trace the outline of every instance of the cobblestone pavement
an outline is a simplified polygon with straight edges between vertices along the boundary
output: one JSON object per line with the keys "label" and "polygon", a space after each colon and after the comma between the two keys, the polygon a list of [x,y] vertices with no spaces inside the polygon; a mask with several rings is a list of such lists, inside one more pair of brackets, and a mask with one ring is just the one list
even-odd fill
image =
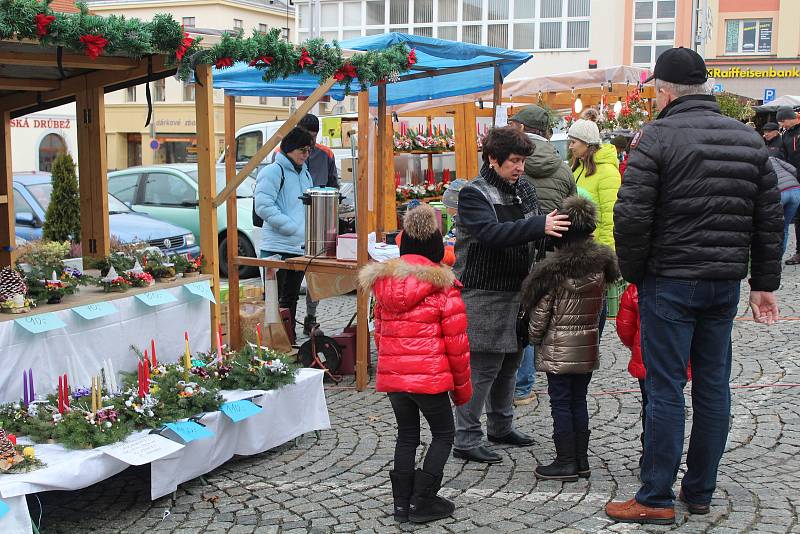
{"label": "cobblestone pavement", "polygon": [[[689,516],[681,502],[676,504],[677,524],[667,527],[613,524],[602,510],[609,498],[630,498],[638,487],[640,401],[636,382],[625,372],[628,355],[610,328],[602,343],[602,365],[590,384],[592,478],[574,483],[538,482],[532,474],[537,462],[549,461],[553,454],[548,399],[541,375],[537,384],[538,402],[517,410],[517,427],[536,436],[537,445],[527,448],[491,446],[503,456],[503,464],[490,466],[451,459],[446,468],[442,494],[456,501],[455,517],[424,526],[397,525],[388,515],[391,499],[388,470],[392,460],[394,433],[393,418],[387,398],[372,391],[356,392],[350,386],[326,388],[333,428],[317,438],[308,434],[300,445],[288,444],[260,455],[234,459],[206,476],[207,485],[198,479],[181,486],[175,496],[149,501],[149,470],[133,468],[108,481],[77,492],[41,494],[43,533],[103,532],[252,533],[401,532],[439,533],[446,532],[711,532],[721,534],[740,532],[800,532],[800,454],[800,373],[795,345],[800,335],[800,304],[796,303],[800,278],[798,267],[787,267],[780,296],[782,314],[788,318],[769,329],[747,320],[744,304],[734,330],[733,415],[728,447],[720,469],[718,487],[709,516]],[[325,330],[332,332],[348,321],[354,310],[353,296],[323,301],[319,313]],[[35,498],[28,500],[33,518],[37,518],[40,505]],[[690,398],[687,394],[687,419],[691,418]]]}

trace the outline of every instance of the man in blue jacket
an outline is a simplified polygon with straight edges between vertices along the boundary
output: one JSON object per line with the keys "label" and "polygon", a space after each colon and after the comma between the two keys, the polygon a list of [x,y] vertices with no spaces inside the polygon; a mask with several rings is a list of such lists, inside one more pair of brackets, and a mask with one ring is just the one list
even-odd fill
{"label": "man in blue jacket", "polygon": [[[313,181],[307,167],[306,162],[315,145],[315,140],[311,133],[300,127],[296,127],[284,137],[274,161],[259,172],[255,191],[255,211],[263,220],[261,250],[261,257],[277,255],[282,259],[304,255],[305,229],[305,208],[300,198],[306,189],[313,187]],[[299,292],[303,277],[303,271],[284,270],[277,270],[278,299],[280,307],[289,309],[293,318],[295,317]]]}

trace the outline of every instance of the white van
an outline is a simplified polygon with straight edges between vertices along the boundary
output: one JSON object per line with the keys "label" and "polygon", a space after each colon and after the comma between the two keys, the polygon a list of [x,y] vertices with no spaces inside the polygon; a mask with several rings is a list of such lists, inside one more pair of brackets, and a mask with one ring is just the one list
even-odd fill
{"label": "white van", "polygon": [[[275,134],[285,121],[279,120],[252,124],[242,127],[236,132],[235,141],[236,166],[241,169],[255,154],[262,145]],[[317,137],[317,142],[328,145],[333,151],[340,177],[342,177],[342,164],[344,160],[351,157],[352,153],[350,148],[338,148],[329,139],[321,130]],[[341,118],[349,130],[350,125],[357,128],[357,114],[349,114],[345,115],[324,116],[319,119]],[[263,161],[259,168],[273,161],[275,150]],[[219,164],[224,164],[225,152],[218,159]],[[342,131],[343,137],[347,133]]]}

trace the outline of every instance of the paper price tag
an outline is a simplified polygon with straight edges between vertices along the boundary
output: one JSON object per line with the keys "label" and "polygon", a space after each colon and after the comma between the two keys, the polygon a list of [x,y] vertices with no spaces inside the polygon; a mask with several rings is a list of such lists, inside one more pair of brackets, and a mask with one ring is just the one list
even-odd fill
{"label": "paper price tag", "polygon": [[104,453],[131,465],[141,465],[146,464],[167,456],[183,448],[185,446],[162,436],[155,434],[148,434],[139,438],[130,440],[99,448]]}
{"label": "paper price tag", "polygon": [[86,320],[90,320],[99,318],[117,313],[118,309],[110,302],[100,302],[86,305],[73,308],[72,310],[77,314]]}
{"label": "paper price tag", "polygon": [[200,281],[184,285],[184,288],[193,294],[199,296],[208,300],[214,303],[216,303],[213,293],[211,289],[209,281]]}
{"label": "paper price tag", "polygon": [[212,432],[205,427],[193,421],[185,421],[181,422],[167,423],[165,426],[174,432],[186,443],[196,440],[209,438],[214,436],[213,432]]}
{"label": "paper price tag", "polygon": [[8,505],[5,501],[0,500],[0,519],[4,516],[10,511],[10,507]]}
{"label": "paper price tag", "polygon": [[136,295],[136,298],[148,306],[157,306],[169,303],[176,302],[177,298],[168,291],[164,290],[158,290]]}
{"label": "paper price tag", "polygon": [[237,400],[239,401],[228,402],[221,405],[221,411],[235,423],[243,420],[257,414],[262,411],[262,407],[255,404],[249,400]]}
{"label": "paper price tag", "polygon": [[52,313],[44,313],[22,318],[16,319],[15,322],[30,332],[35,334],[57,329],[64,328],[66,325],[56,314],[51,312]]}

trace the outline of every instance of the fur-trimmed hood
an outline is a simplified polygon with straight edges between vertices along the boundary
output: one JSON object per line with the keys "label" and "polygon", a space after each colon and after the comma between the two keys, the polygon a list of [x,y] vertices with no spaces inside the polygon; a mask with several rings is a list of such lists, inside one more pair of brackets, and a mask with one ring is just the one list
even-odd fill
{"label": "fur-trimmed hood", "polygon": [[381,263],[373,263],[366,266],[359,271],[359,283],[364,290],[373,290],[384,308],[394,311],[405,311],[411,309],[431,294],[455,286],[460,286],[453,272],[449,267],[434,263],[425,257],[413,254],[406,254],[400,258]]}
{"label": "fur-trimmed hood", "polygon": [[536,265],[523,284],[522,293],[522,301],[526,307],[531,308],[545,295],[555,287],[559,287],[571,281],[575,282],[585,278],[594,273],[603,272],[606,283],[610,283],[619,279],[620,275],[615,254],[610,247],[599,244],[592,239],[587,240],[567,245],[556,250]]}

